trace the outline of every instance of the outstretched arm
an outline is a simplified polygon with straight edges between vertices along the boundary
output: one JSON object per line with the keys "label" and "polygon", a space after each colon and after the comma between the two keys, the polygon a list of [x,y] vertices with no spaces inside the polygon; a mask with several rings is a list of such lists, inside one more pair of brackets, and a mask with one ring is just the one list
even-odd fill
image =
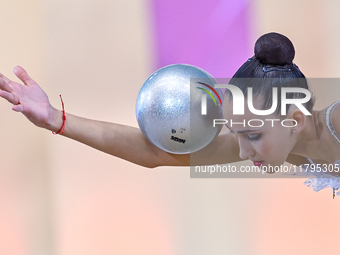
{"label": "outstretched arm", "polygon": [[[133,127],[83,118],[66,113],[65,131],[63,135],[104,152],[143,166],[152,168],[153,167],[169,165],[170,166],[190,166],[190,154],[180,155],[167,153],[152,144],[147,140],[139,129]],[[34,125],[56,132],[59,130],[63,123],[62,112],[51,105],[46,94],[34,80],[30,78],[26,71],[20,67],[16,67],[14,71],[16,75],[25,85],[22,85],[12,81],[3,75],[0,75],[0,96],[13,104],[12,110],[23,113]],[[212,142],[209,146],[198,153],[202,153],[202,164],[230,163],[241,160],[238,156],[238,144],[235,135],[228,134],[219,137]]]}

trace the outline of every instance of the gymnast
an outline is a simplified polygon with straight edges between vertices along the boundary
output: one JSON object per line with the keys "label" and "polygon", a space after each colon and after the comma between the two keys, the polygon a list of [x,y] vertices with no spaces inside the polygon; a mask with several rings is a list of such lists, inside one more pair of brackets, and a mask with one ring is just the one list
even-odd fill
{"label": "gymnast", "polygon": [[[231,132],[217,136],[206,148],[194,153],[201,153],[200,164],[230,163],[250,159],[256,166],[275,165],[282,165],[285,161],[298,166],[306,164],[310,166],[317,164],[340,167],[340,112],[339,101],[320,111],[313,110],[314,98],[303,105],[312,115],[305,115],[296,105],[288,105],[286,116],[280,116],[280,96],[277,110],[270,116],[256,116],[256,119],[280,119],[284,118],[294,120],[296,125],[288,128],[279,125],[272,129],[270,123],[258,128],[245,128],[241,126],[228,126]],[[0,96],[13,105],[12,110],[23,114],[31,122],[37,126],[78,141],[101,151],[145,167],[153,168],[160,166],[190,166],[190,154],[173,154],[165,152],[149,142],[138,128],[112,123],[97,121],[76,116],[54,108],[50,103],[47,95],[22,67],[17,66],[13,69],[15,74],[24,84],[18,84],[0,73]],[[286,37],[277,33],[269,33],[260,37],[255,44],[255,55],[249,59],[242,65],[231,79],[229,83],[240,88],[246,97],[248,87],[252,87],[254,105],[255,109],[268,109],[272,104],[272,88],[297,87],[309,89],[305,76],[293,62],[295,51],[292,42]],[[340,181],[339,171],[327,172],[327,169],[314,178],[309,179],[304,183],[317,191],[327,188],[332,188],[333,197],[339,195]],[[227,89],[224,96],[223,111],[225,119],[229,119],[232,115],[232,98]],[[301,93],[290,93],[289,98],[302,98]],[[249,119],[253,117],[251,113],[247,110],[244,117]]]}

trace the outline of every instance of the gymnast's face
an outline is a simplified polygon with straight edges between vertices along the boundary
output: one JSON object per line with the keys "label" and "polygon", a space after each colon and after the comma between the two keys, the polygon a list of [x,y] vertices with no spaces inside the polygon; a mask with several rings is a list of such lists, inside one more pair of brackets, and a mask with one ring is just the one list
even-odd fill
{"label": "gymnast's face", "polygon": [[[249,159],[253,161],[254,165],[258,166],[263,165],[279,166],[284,163],[295,144],[295,139],[293,139],[292,131],[292,127],[284,127],[281,123],[284,118],[274,113],[274,114],[263,116],[256,115],[250,112],[246,104],[244,108],[246,114],[242,115],[233,115],[233,107],[232,100],[226,98],[223,103],[223,108],[224,118],[228,121],[227,126],[237,137],[238,139],[240,150],[239,156],[243,159]],[[254,98],[254,108],[260,110],[264,100]],[[290,121],[285,121],[283,125],[290,126],[294,124]]]}

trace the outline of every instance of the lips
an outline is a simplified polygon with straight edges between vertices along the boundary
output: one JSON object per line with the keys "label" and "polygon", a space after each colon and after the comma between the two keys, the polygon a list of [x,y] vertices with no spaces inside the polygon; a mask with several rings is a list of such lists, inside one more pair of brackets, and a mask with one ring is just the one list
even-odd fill
{"label": "lips", "polygon": [[265,161],[253,161],[253,164],[256,166],[260,167],[264,162]]}

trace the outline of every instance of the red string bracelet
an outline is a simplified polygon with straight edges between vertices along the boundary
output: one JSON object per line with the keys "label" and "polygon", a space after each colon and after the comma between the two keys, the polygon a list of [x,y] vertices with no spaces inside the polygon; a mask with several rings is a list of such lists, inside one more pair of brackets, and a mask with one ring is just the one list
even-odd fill
{"label": "red string bracelet", "polygon": [[63,134],[65,129],[65,125],[66,117],[64,107],[64,103],[62,99],[61,94],[60,97],[62,104],[62,109],[63,117],[62,115],[63,122],[61,128],[56,132],[51,132],[55,135],[59,134],[59,133]]}

